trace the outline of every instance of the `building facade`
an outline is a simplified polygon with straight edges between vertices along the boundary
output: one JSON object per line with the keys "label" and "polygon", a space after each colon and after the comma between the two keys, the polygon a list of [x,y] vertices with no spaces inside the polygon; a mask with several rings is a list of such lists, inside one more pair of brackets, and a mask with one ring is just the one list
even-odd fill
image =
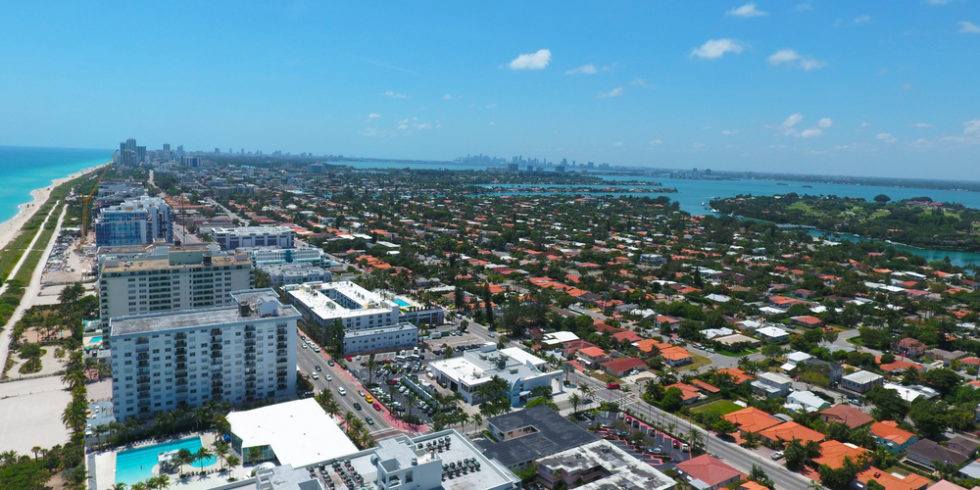
{"label": "building facade", "polygon": [[129,199],[117,205],[102,208],[94,222],[97,246],[112,246],[150,244],[157,240],[162,240],[168,243],[173,243],[173,218],[170,206],[162,198],[143,196],[136,199]]}
{"label": "building facade", "polygon": [[233,291],[234,306],[157,314],[112,318],[109,330],[113,371],[113,406],[117,420],[172,410],[181,405],[199,406],[211,400],[222,400],[237,404],[252,401],[285,399],[296,395],[296,326],[300,315],[294,307],[281,304],[272,289]]}
{"label": "building facade", "polygon": [[229,293],[254,287],[254,277],[250,257],[242,252],[222,252],[212,245],[192,245],[181,247],[160,246],[142,247],[114,247],[100,249],[99,281],[100,314],[104,323],[113,317],[231,305],[235,303]]}
{"label": "building facade", "polygon": [[292,228],[285,226],[252,226],[248,227],[220,228],[213,228],[210,233],[215,242],[224,250],[233,250],[241,248],[274,247],[286,249],[294,247],[295,232]]}

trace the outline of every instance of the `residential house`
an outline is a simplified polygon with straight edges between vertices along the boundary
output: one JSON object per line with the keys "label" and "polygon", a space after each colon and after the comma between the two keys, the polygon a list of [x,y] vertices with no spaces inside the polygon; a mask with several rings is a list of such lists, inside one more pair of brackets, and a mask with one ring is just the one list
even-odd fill
{"label": "residential house", "polygon": [[759,339],[767,343],[778,343],[787,341],[789,337],[789,332],[779,327],[771,326],[765,326],[767,327],[758,328],[755,332]]}
{"label": "residential house", "polygon": [[842,423],[848,426],[852,430],[869,424],[874,421],[873,417],[861,411],[857,408],[850,405],[840,404],[820,411],[820,418],[828,423]]}
{"label": "residential house", "polygon": [[692,487],[701,490],[717,490],[727,485],[739,481],[747,476],[707,453],[676,465],[676,469],[680,477]]}
{"label": "residential house", "polygon": [[875,437],[876,441],[892,453],[898,453],[906,449],[919,439],[915,434],[898,427],[897,421],[882,421],[871,424],[870,433]]}
{"label": "residential house", "polygon": [[919,340],[914,338],[906,337],[893,344],[892,345],[893,350],[907,357],[917,357],[925,352],[928,348],[928,346]]}
{"label": "residential house", "polygon": [[820,318],[810,315],[802,315],[802,316],[791,317],[791,324],[799,326],[809,328],[814,328],[823,326],[823,322]]}
{"label": "residential house", "polygon": [[929,468],[933,468],[934,462],[939,462],[959,466],[973,457],[977,450],[978,444],[965,438],[957,436],[949,440],[944,446],[930,439],[921,439],[910,445],[907,449],[907,457]]}
{"label": "residential house", "polygon": [[754,392],[768,398],[773,398],[785,396],[789,394],[792,382],[791,378],[776,373],[766,372],[758,375],[758,379],[751,383]]}
{"label": "residential house", "polygon": [[851,443],[844,443],[834,440],[829,440],[820,444],[821,450],[821,456],[812,460],[817,465],[826,465],[833,469],[838,469],[842,467],[846,458],[856,463],[860,466],[864,466],[867,462],[868,456],[870,452],[866,449],[855,445]]}
{"label": "residential house", "polygon": [[605,362],[601,364],[602,369],[608,374],[617,377],[622,377],[627,375],[634,371],[638,371],[645,370],[647,366],[643,360],[631,357],[621,358]]}
{"label": "residential house", "polygon": [[595,346],[580,349],[576,353],[577,358],[584,364],[590,368],[597,368],[600,364],[608,359],[607,353],[602,349]]}
{"label": "residential house", "polygon": [[784,406],[792,412],[815,412],[830,407],[831,404],[811,391],[804,390],[802,391],[794,391],[787,396],[787,400]]}
{"label": "residential house", "polygon": [[910,473],[905,476],[895,473],[890,473],[873,466],[861,472],[856,476],[854,486],[860,489],[866,489],[869,482],[873,480],[888,490],[921,490],[928,487],[933,482],[929,479],[916,473]]}
{"label": "residential house", "polygon": [[758,433],[770,427],[778,425],[782,422],[764,411],[754,407],[748,407],[743,409],[723,415],[722,418],[735,424],[741,434]]}
{"label": "residential house", "polygon": [[806,444],[812,441],[818,443],[824,440],[825,436],[821,433],[801,425],[795,422],[790,421],[775,425],[758,433],[761,437],[777,445],[781,445],[794,440],[799,440],[801,444]]}
{"label": "residential house", "polygon": [[[755,379],[754,377],[748,374],[740,368],[727,368],[715,371],[720,374],[727,374],[732,380],[735,385],[740,385],[743,383],[749,382]],[[980,406],[978,406],[978,413],[980,413]]]}
{"label": "residential house", "polygon": [[682,405],[690,405],[700,400],[703,396],[699,390],[699,389],[694,386],[685,383],[679,382],[664,387],[665,391],[674,388],[678,389],[681,393]]}
{"label": "residential house", "polygon": [[884,379],[881,375],[867,371],[859,370],[841,378],[841,387],[859,393],[865,393],[871,390],[874,386],[878,386],[884,384]]}

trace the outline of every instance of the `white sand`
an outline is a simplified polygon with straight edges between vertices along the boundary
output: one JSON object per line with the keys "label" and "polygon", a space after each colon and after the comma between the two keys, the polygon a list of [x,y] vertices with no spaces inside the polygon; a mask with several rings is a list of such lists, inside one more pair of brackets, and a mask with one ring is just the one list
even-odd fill
{"label": "white sand", "polygon": [[32,201],[19,205],[19,211],[17,215],[7,221],[0,224],[0,249],[6,246],[19,232],[26,223],[49,197],[53,188],[63,183],[102,168],[107,164],[91,167],[75,173],[63,178],[53,180],[51,185],[31,191]]}

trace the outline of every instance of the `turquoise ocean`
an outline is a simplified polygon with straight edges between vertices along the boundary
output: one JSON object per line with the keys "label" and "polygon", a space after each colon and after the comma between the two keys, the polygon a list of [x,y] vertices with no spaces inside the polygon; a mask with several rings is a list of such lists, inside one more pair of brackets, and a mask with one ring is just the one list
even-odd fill
{"label": "turquoise ocean", "polygon": [[0,146],[0,178],[3,182],[0,186],[0,222],[4,222],[14,217],[18,211],[18,205],[32,201],[30,191],[49,186],[52,180],[65,177],[80,170],[111,161],[113,150],[43,148]]}

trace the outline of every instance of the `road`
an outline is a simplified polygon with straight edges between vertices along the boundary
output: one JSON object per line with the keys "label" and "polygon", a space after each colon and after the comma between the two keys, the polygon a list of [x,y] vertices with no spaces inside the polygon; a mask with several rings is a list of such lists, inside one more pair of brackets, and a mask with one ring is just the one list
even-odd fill
{"label": "road", "polygon": [[663,411],[641,400],[639,389],[629,393],[606,389],[604,383],[575,371],[568,379],[576,386],[584,382],[594,388],[595,400],[618,403],[621,409],[628,410],[646,421],[662,427],[675,426],[675,434],[682,438],[692,430],[697,431],[705,443],[706,452],[722,460],[748,475],[753,465],[760,467],[772,478],[778,489],[806,489],[812,480],[790,471],[783,466],[762,455],[723,440],[684,419]]}
{"label": "road", "polygon": [[[372,437],[379,439],[400,434],[400,430],[391,426],[382,413],[376,410],[358,394],[358,390],[365,391],[363,387],[352,379],[348,373],[336,365],[332,367],[328,365],[328,358],[322,351],[318,353],[311,349],[302,347],[302,339],[297,342],[298,353],[297,358],[297,366],[301,372],[307,375],[315,372],[315,366],[319,365],[322,370],[318,372],[319,379],[315,380],[311,378],[316,394],[329,389],[333,395],[333,399],[340,405],[340,415],[350,412],[361,418],[371,417],[375,423],[367,426]],[[342,386],[346,391],[346,395],[341,395],[337,389]],[[363,408],[359,411],[352,405],[356,402]],[[332,377],[332,381],[325,380],[327,373]]]}

